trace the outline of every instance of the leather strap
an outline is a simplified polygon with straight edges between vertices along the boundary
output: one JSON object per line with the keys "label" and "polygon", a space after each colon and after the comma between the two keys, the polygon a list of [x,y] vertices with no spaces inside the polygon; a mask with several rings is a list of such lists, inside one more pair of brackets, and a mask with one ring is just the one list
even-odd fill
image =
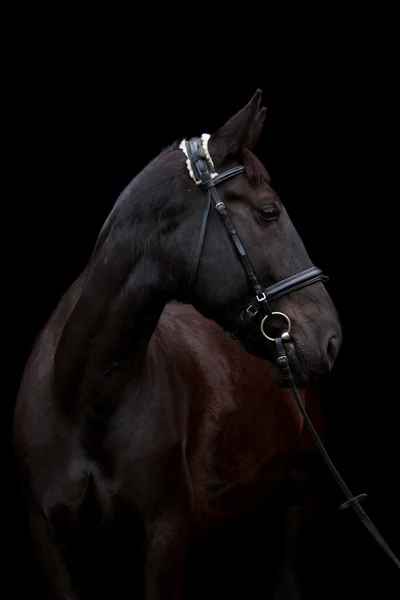
{"label": "leather strap", "polygon": [[210,178],[207,182],[203,184],[203,188],[206,190],[220,183],[241,173],[245,170],[244,166],[238,166],[230,169],[220,174],[213,178]]}
{"label": "leather strap", "polygon": [[[290,293],[319,281],[326,282],[328,279],[319,268],[314,266],[302,272],[289,277],[263,290],[268,302],[271,302]],[[245,330],[252,320],[258,313],[258,302],[257,298],[253,298],[247,307],[243,308],[237,320],[229,333],[233,339],[240,339],[241,332]]]}
{"label": "leather strap", "polygon": [[400,561],[394,553],[367,514],[358,503],[365,498],[367,494],[361,494],[354,496],[334,465],[316,431],[301,401],[291,372],[283,341],[279,336],[275,341],[277,364],[280,369],[287,384],[290,389],[297,406],[317,446],[319,451],[329,470],[345,496],[347,500],[340,505],[340,509],[352,508],[366,528],[387,555],[392,559],[396,566],[400,569]]}
{"label": "leather strap", "polygon": [[241,243],[236,231],[228,214],[224,203],[220,201],[218,195],[213,196],[213,191],[215,194],[215,189],[211,187],[210,191],[216,208],[231,239],[246,272],[248,278],[256,294],[258,301],[266,314],[271,315],[272,313],[266,297],[258,280],[255,274],[252,266]]}
{"label": "leather strap", "polygon": [[208,196],[203,216],[201,228],[194,258],[192,264],[191,270],[189,278],[189,287],[190,291],[193,291],[196,281],[198,269],[204,242],[205,235],[210,207],[211,203],[211,200]]}
{"label": "leather strap", "polygon": [[323,275],[322,271],[314,266],[310,268],[287,278],[265,289],[264,291],[269,301],[275,300],[292,292],[317,282],[319,281],[326,282],[330,279]]}

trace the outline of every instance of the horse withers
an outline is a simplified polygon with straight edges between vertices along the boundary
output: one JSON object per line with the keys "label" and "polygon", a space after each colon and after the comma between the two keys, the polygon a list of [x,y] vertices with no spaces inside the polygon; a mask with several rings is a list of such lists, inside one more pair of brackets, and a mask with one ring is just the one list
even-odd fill
{"label": "horse withers", "polygon": [[[337,314],[320,276],[273,299],[273,311],[269,307],[266,288],[301,273],[310,273],[313,266],[303,244],[277,194],[271,189],[269,175],[252,151],[261,133],[265,116],[259,89],[248,103],[213,135],[175,143],[158,155],[121,193],[103,226],[88,263],[60,301],[37,338],[23,374],[14,413],[13,444],[28,511],[33,548],[49,598],[82,599],[100,572],[86,578],[80,550],[89,538],[99,541],[118,528],[133,529],[126,562],[133,565],[141,547],[146,600],[181,599],[188,538],[208,532],[255,505],[276,487],[302,449],[303,421],[274,367],[274,344],[263,336],[259,325],[267,319],[270,335],[291,320],[286,349],[305,404],[310,396],[308,381],[331,371],[341,344],[341,329]],[[294,590],[293,578],[280,581],[278,594]],[[228,334],[245,314],[246,321],[235,341]]]}

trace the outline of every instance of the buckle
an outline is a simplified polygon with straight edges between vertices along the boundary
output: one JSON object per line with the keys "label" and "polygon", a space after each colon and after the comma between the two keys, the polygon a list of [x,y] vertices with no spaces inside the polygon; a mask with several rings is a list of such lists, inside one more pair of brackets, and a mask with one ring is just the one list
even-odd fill
{"label": "buckle", "polygon": [[[254,307],[253,304],[251,304],[247,307],[246,312],[246,313],[252,318],[256,316],[258,314],[259,310]],[[252,310],[255,312],[250,312]]]}

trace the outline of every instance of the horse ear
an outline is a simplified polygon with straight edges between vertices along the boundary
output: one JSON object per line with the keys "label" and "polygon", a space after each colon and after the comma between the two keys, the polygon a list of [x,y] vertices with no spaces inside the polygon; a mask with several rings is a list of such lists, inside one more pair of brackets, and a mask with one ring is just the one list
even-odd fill
{"label": "horse ear", "polygon": [[264,126],[267,109],[268,108],[264,107],[258,112],[253,122],[245,144],[248,149],[252,150],[259,140]]}
{"label": "horse ear", "polygon": [[218,163],[222,162],[225,157],[238,154],[241,148],[247,145],[247,141],[252,131],[253,123],[257,114],[259,114],[262,92],[259,88],[248,103],[238,112],[233,116],[215,133],[210,138],[209,145],[210,153],[214,162]]}

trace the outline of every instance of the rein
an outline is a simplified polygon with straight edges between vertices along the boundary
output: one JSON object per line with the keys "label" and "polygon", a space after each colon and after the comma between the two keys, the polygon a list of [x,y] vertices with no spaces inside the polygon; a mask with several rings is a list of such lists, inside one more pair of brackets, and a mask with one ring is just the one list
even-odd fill
{"label": "rein", "polygon": [[274,339],[277,358],[277,362],[285,380],[287,382],[299,410],[328,468],[345,496],[347,500],[340,505],[341,510],[351,507],[355,512],[375,540],[396,565],[400,570],[400,561],[393,552],[385,540],[362,507],[358,504],[368,495],[364,493],[354,496],[334,465],[320,439],[301,401],[291,372],[282,337],[279,337]]}
{"label": "rein", "polygon": [[[243,266],[249,281],[256,295],[241,312],[230,333],[234,339],[239,339],[241,333],[258,313],[264,315],[259,326],[264,337],[275,344],[277,364],[303,418],[329,470],[342,491],[347,500],[340,505],[341,510],[352,508],[363,524],[379,545],[400,570],[400,562],[367,514],[359,504],[368,495],[362,494],[354,496],[332,462],[301,402],[290,367],[284,344],[290,340],[291,321],[286,314],[271,310],[269,303],[292,292],[320,281],[325,282],[329,279],[323,275],[321,270],[314,266],[306,270],[285,279],[267,288],[263,289],[258,280],[248,257],[234,227],[224,204],[220,199],[215,186],[245,171],[244,166],[237,166],[218,175],[214,170],[214,166],[208,151],[209,134],[203,134],[201,138],[193,138],[188,141],[183,140],[180,147],[187,158],[187,165],[191,178],[206,191],[207,199],[198,241],[189,279],[190,290],[194,287],[202,251],[210,208],[212,202],[219,215]],[[268,319],[275,314],[285,322],[286,330],[277,337],[270,337],[264,329],[269,323]]]}

